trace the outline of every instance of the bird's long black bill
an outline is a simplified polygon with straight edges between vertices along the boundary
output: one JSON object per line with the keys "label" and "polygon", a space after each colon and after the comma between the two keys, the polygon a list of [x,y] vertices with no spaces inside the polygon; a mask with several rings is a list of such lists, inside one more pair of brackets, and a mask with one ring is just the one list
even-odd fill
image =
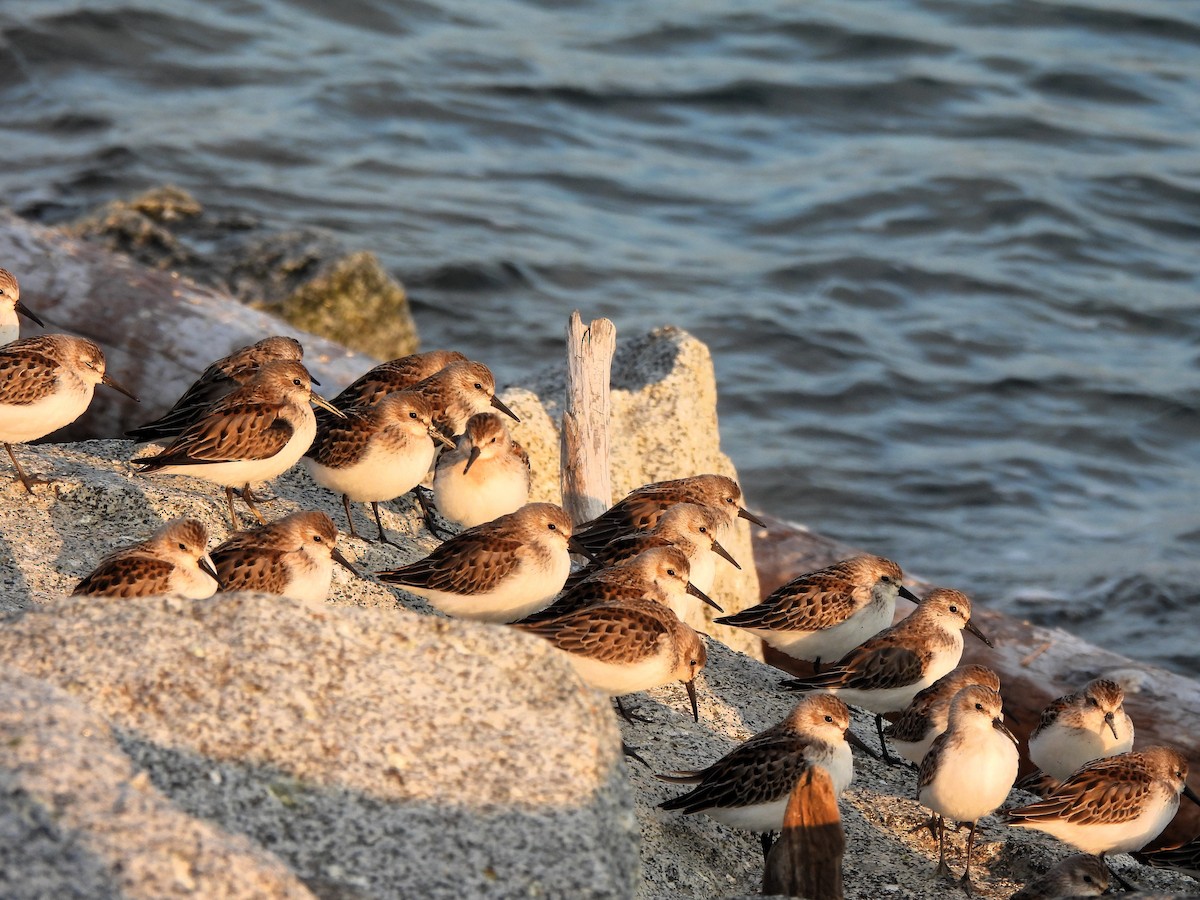
{"label": "bird's long black bill", "polygon": [[694,680],[690,680],[683,683],[688,694],[694,719],[697,723],[699,719],[698,708],[698,700]]}
{"label": "bird's long black bill", "polygon": [[720,606],[706,594],[689,581],[686,587],[686,592],[691,595],[699,599],[719,612],[723,612],[723,608]]}
{"label": "bird's long black bill", "polygon": [[736,560],[720,543],[713,539],[712,546],[712,550],[733,565],[736,569],[741,570],[741,566]]}
{"label": "bird's long black bill", "polygon": [[112,378],[106,372],[101,379],[102,383],[125,395],[136,402],[140,402],[139,398],[133,394],[130,390],[126,388]]}
{"label": "bird's long black bill", "polygon": [[1115,716],[1111,713],[1107,713],[1105,716],[1105,722],[1112,732],[1114,739],[1119,740],[1118,733],[1115,724]]}
{"label": "bird's long black bill", "polygon": [[860,750],[876,760],[881,760],[880,754],[868,745],[851,730],[847,729],[845,733],[845,738],[848,744],[852,747]]}
{"label": "bird's long black bill", "polygon": [[38,325],[44,328],[45,326],[44,322],[19,299],[15,305],[15,311],[29,319]]}
{"label": "bird's long black bill", "polygon": [[986,637],[972,622],[967,622],[965,628],[990,648],[994,648],[993,642]]}
{"label": "bird's long black bill", "polygon": [[205,557],[201,557],[198,561],[198,567],[216,581],[218,586],[218,590],[223,589],[220,579],[216,570],[210,561]]}
{"label": "bird's long black bill", "polygon": [[465,466],[463,472],[464,475],[468,473],[472,465],[479,457],[481,452],[479,447],[476,446],[472,448]]}
{"label": "bird's long black bill", "polygon": [[1190,786],[1185,783],[1183,788],[1183,792],[1185,796],[1198,806],[1200,806],[1200,797]]}
{"label": "bird's long black bill", "polygon": [[365,580],[364,576],[359,572],[341,552],[340,550],[333,548],[331,551],[331,557],[338,563],[348,570],[357,578]]}
{"label": "bird's long black bill", "polygon": [[906,587],[902,586],[898,590],[899,596],[918,604],[921,602],[919,597]]}
{"label": "bird's long black bill", "polygon": [[998,718],[994,718],[992,722],[993,728],[1003,734],[1009,739],[1011,740],[1015,747],[1019,747],[1019,743],[1014,734],[1010,731],[1002,720]]}
{"label": "bird's long black bill", "polygon": [[768,527],[766,522],[756,515],[745,508],[739,506],[738,517],[743,518],[762,528]]}
{"label": "bird's long black bill", "polygon": [[505,404],[497,397],[493,395],[490,402],[492,406],[507,415],[515,421],[519,422],[521,421],[517,415]]}
{"label": "bird's long black bill", "polygon": [[574,553],[584,557],[590,561],[595,561],[595,556],[592,552],[573,536],[568,539],[568,549]]}

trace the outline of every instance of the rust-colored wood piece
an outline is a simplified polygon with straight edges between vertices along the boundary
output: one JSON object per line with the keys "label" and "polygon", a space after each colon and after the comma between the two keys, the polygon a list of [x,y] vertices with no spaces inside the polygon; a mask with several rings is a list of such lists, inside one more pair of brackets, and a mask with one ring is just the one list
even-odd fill
{"label": "rust-colored wood piece", "polygon": [[805,772],[791,793],[786,810],[782,834],[770,852],[764,873],[763,893],[805,898],[809,900],[843,900],[842,861],[845,849],[845,838],[831,778],[824,768],[812,767]]}

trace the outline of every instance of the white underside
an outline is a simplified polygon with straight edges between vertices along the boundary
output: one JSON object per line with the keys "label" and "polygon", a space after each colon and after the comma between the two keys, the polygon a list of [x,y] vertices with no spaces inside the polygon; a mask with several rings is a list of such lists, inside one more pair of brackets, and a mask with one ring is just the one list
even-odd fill
{"label": "white underside", "polygon": [[19,322],[18,317],[14,310],[6,307],[4,312],[0,314],[0,345],[6,344],[11,342],[19,337]]}
{"label": "white underside", "polygon": [[959,634],[956,648],[944,650],[936,654],[931,658],[923,678],[909,685],[879,690],[865,690],[830,688],[830,692],[835,694],[846,703],[878,714],[890,712],[900,712],[907,708],[915,695],[954,669],[961,658],[962,650],[961,634]]}
{"label": "white underside", "polygon": [[281,594],[295,600],[321,602],[328,598],[332,577],[333,563],[332,559],[323,560],[304,553],[297,554],[289,566],[290,579]]}
{"label": "white underside", "polygon": [[60,375],[57,390],[49,396],[32,404],[22,406],[0,404],[0,440],[12,443],[26,442],[45,436],[75,421],[88,407],[93,397],[95,385],[85,383],[77,378]]}
{"label": "white underside", "polygon": [[[697,588],[706,594],[710,592],[715,581],[718,557],[710,548],[699,549],[694,558],[689,558],[690,570],[689,581]],[[722,565],[730,565],[727,561],[721,560]]]}
{"label": "white underside", "polygon": [[853,649],[891,625],[894,615],[895,603],[894,597],[890,603],[870,604],[845,621],[829,628],[816,631],[787,631],[763,629],[747,629],[780,651],[797,659],[831,662],[840,659]]}
{"label": "white underside", "polygon": [[1110,729],[1105,724],[1100,733],[1054,725],[1044,730],[1029,742],[1029,758],[1046,774],[1059,781],[1064,780],[1083,764],[1092,760],[1125,752],[1132,748],[1133,741],[1132,734],[1120,741],[1114,738]]}
{"label": "white underside", "polygon": [[1086,825],[1056,820],[1044,822],[1014,822],[1010,824],[1043,831],[1090,854],[1131,852],[1142,848],[1161,833],[1175,816],[1179,803],[1178,795],[1174,795],[1166,802],[1157,802],[1136,819],[1122,823],[1108,825],[1092,824]]}
{"label": "white underside", "polygon": [[672,663],[669,653],[669,642],[661,639],[657,653],[636,663],[621,663],[603,662],[578,654],[564,652],[581,679],[593,687],[611,696],[617,696],[651,689],[675,680]]}
{"label": "white underside", "polygon": [[527,503],[529,486],[528,476],[523,466],[484,465],[490,460],[478,460],[466,475],[462,474],[463,463],[438,470],[433,483],[434,500],[438,510],[446,519],[466,529],[495,519],[519,509]]}
{"label": "white underside", "polygon": [[218,585],[215,579],[197,567],[176,566],[170,577],[169,584],[171,592],[192,599],[205,599],[212,596],[218,590]]}
{"label": "white underside", "polygon": [[912,743],[897,740],[893,737],[888,738],[890,746],[904,759],[915,764],[919,765],[934,741],[942,732],[936,730],[932,730],[924,740]]}
{"label": "white underside", "polygon": [[316,430],[315,420],[310,409],[307,415],[302,417],[292,437],[278,453],[266,459],[222,462],[188,465],[170,465],[156,471],[161,473],[184,475],[199,478],[222,486],[235,487],[271,480],[290,469],[303,455],[314,439]]}
{"label": "white underside", "polygon": [[433,460],[434,448],[432,441],[427,438],[420,441],[413,439],[404,452],[397,452],[379,444],[373,445],[364,457],[354,464],[340,468],[328,467],[309,457],[304,457],[304,461],[315,483],[339,494],[345,494],[354,502],[380,502],[394,499],[408,492],[423,480]]}
{"label": "white underside", "polygon": [[982,731],[972,731],[965,742],[939,756],[939,764],[931,783],[920,789],[918,798],[922,805],[947,818],[959,822],[974,822],[997,809],[1005,800],[1016,778],[1019,762],[1018,749],[1004,734],[992,728]]}
{"label": "white underside", "polygon": [[570,556],[563,547],[561,552],[555,552],[552,565],[546,568],[528,563],[523,563],[501,583],[499,587],[487,593],[464,595],[399,584],[402,589],[424,598],[441,611],[452,616],[499,623],[511,622],[545,608],[562,589],[570,570]]}

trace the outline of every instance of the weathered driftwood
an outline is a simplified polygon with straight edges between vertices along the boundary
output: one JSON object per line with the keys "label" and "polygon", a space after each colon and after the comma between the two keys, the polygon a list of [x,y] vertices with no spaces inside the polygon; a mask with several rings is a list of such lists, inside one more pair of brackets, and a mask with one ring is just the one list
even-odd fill
{"label": "weathered driftwood", "polygon": [[[234,350],[274,333],[294,336],[305,345],[305,365],[323,385],[319,390],[335,392],[377,361],[296,329],[269,315],[245,306],[227,295],[164,272],[150,270],[128,258],[5,213],[0,213],[0,267],[10,269],[20,282],[23,301],[47,323],[46,331],[71,333],[95,340],[105,352],[109,372],[142,400],[137,405],[109,390],[98,390],[90,408],[75,424],[52,435],[52,441],[118,436],[129,427],[155,418],[165,412],[209,363]],[[30,322],[22,322],[22,334],[28,336],[43,332]]]}
{"label": "weathered driftwood", "polygon": [[843,900],[842,860],[845,850],[845,836],[830,776],[824,768],[810,768],[802,776],[790,795],[780,838],[771,849],[764,872],[763,893],[805,898],[809,900]]}
{"label": "weathered driftwood", "polygon": [[[985,609],[976,608],[973,618],[996,646],[993,650],[967,635],[962,662],[986,665],[999,673],[1009,725],[1022,744],[1022,776],[1033,768],[1025,755],[1028,737],[1046,703],[1098,677],[1114,678],[1125,687],[1125,706],[1135,724],[1136,748],[1160,743],[1176,747],[1188,755],[1191,763],[1190,785],[1200,792],[1200,683],[1091,644],[1061,629],[1047,628]],[[768,516],[769,529],[755,533],[754,548],[763,597],[790,579],[862,551]],[[1200,808],[1184,799],[1175,820],[1152,846],[1172,846],[1200,834]],[[797,676],[813,672],[811,666],[764,646],[765,661]],[[913,606],[902,599],[897,604],[897,619],[906,616]],[[919,594],[928,585],[915,578],[905,577]]]}
{"label": "weathered driftwood", "polygon": [[616,344],[615,326],[610,320],[603,318],[595,320],[585,327],[578,309],[571,314],[567,330],[567,387],[566,406],[562,420],[562,491],[564,507],[573,523],[577,524],[597,517],[612,505],[612,488],[609,464],[608,430],[611,415],[610,392],[611,366]]}

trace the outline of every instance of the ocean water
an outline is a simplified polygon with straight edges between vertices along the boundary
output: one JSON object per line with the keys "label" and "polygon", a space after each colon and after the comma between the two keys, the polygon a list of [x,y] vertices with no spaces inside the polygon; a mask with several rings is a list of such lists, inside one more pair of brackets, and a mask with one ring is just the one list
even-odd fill
{"label": "ocean water", "polygon": [[711,346],[720,383],[722,436],[754,505],[877,552],[994,607],[1073,629],[1094,640],[1192,675],[1200,674],[1197,607],[1200,578],[1200,4],[1178,0],[889,0],[876,3],[664,0],[655,3],[341,0],[125,0],[25,0],[0,7],[0,199],[18,212],[51,223],[166,181],[183,185],[212,209],[253,215],[280,227],[321,226],[353,247],[374,250],[409,287],[426,346],[453,346],[492,365],[502,382],[558,357],[568,312],[610,316],[625,335],[668,322],[689,329]]}

